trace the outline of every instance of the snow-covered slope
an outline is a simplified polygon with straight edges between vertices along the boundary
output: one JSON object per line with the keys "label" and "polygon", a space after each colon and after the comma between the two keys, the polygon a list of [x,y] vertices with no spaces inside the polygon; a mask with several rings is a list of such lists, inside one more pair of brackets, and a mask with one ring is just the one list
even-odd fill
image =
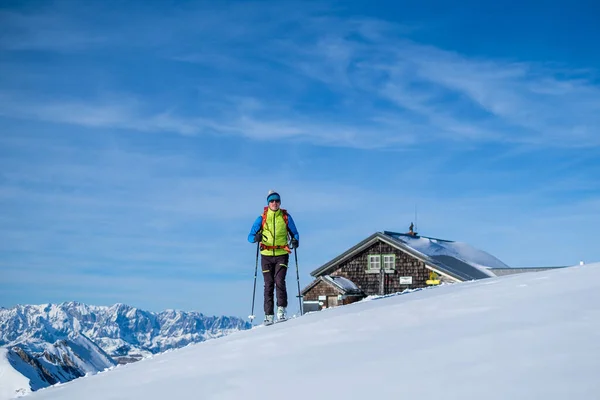
{"label": "snow-covered slope", "polygon": [[224,338],[192,345],[60,386],[43,389],[31,395],[32,400],[55,399],[142,399],[193,398],[226,400],[280,398],[288,400],[303,399],[443,399],[448,400],[595,399],[600,391],[600,306],[600,263],[578,267],[489,279],[432,288],[397,296],[362,302],[314,313],[280,324],[235,333]]}
{"label": "snow-covered slope", "polygon": [[24,376],[17,368],[23,368],[23,366],[19,364],[15,369],[9,360],[9,353],[8,349],[0,347],[0,399],[8,399],[19,395],[23,395],[30,392],[29,385],[29,379]]}

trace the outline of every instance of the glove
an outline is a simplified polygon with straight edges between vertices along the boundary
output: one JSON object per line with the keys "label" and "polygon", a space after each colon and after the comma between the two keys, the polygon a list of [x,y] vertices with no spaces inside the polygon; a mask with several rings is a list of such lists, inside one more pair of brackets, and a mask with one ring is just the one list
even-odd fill
{"label": "glove", "polygon": [[262,229],[261,231],[257,232],[254,237],[254,241],[255,243],[257,242],[261,242],[262,240]]}
{"label": "glove", "polygon": [[299,241],[297,239],[293,238],[291,241],[291,247],[292,249],[300,247],[299,246]]}

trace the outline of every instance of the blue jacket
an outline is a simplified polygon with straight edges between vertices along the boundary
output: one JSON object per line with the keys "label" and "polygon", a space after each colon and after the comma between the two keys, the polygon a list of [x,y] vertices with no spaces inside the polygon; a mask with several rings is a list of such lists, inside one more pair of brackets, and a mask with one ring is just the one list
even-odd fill
{"label": "blue jacket", "polygon": [[[261,229],[262,225],[262,215],[260,215],[255,221],[248,236],[248,240],[250,243],[254,243],[254,238],[256,233]],[[292,217],[289,212],[287,212],[288,220],[288,227],[294,238],[299,242],[299,234]]]}

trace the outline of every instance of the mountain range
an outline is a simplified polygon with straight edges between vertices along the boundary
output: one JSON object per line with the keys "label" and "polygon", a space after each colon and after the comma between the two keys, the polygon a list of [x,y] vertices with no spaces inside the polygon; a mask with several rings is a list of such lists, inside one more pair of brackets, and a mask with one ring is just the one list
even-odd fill
{"label": "mountain range", "polygon": [[251,328],[251,324],[237,317],[219,316],[206,316],[200,313],[169,310],[158,313],[143,310],[123,304],[116,304],[112,306],[96,306],[75,302],[68,302],[59,304],[33,305],[19,305],[12,308],[0,308],[0,346],[7,348],[6,358],[13,368],[30,380],[30,388],[34,390],[111,368],[118,364],[134,362],[157,353],[218,337],[237,331]]}

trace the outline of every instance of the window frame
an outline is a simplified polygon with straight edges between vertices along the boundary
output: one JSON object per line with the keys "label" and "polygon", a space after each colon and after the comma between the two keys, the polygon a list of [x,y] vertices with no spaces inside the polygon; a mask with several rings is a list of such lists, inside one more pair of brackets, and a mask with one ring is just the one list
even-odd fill
{"label": "window frame", "polygon": [[[368,263],[367,270],[370,271],[375,271],[380,272],[381,270],[381,263],[382,259],[380,254],[369,254],[368,257]],[[377,263],[372,262],[372,258],[376,258],[377,259]],[[378,267],[373,267],[373,263],[378,265]]]}
{"label": "window frame", "polygon": [[[381,254],[381,264],[385,271],[395,271],[396,269],[396,254],[392,253],[387,253],[389,254]],[[386,263],[385,258],[388,257],[392,257],[391,263],[391,267],[386,267]]]}
{"label": "window frame", "polygon": [[[367,268],[365,272],[374,274],[375,273],[381,273],[382,269],[386,273],[395,273],[396,269],[396,254],[392,253],[386,253],[382,254],[367,254],[368,259],[368,263]],[[386,268],[384,261],[386,257],[392,257],[392,264],[391,268]],[[373,259],[377,259],[377,262],[373,262],[372,258]],[[374,265],[379,265],[375,268]]]}

